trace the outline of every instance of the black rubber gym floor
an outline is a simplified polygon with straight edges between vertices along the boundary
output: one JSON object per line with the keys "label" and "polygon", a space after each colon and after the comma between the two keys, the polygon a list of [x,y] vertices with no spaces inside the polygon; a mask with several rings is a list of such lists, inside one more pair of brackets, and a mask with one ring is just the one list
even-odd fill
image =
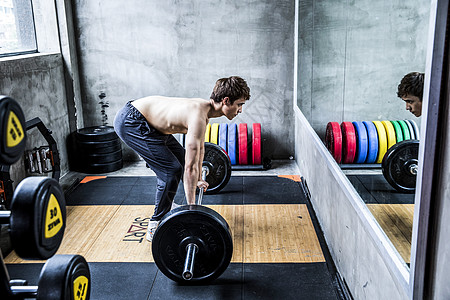
{"label": "black rubber gym floor", "polygon": [[[231,178],[227,185],[217,194],[205,195],[202,202],[203,205],[232,205],[255,204],[306,204],[306,199],[302,193],[298,182],[286,178],[269,176],[237,176]],[[156,187],[156,177],[152,176],[145,177],[107,177],[103,179],[93,180],[78,186],[66,199],[67,205],[149,205],[154,203],[154,198]],[[183,186],[180,184],[174,200],[177,204],[185,204]]]}
{"label": "black rubber gym floor", "polygon": [[386,180],[383,175],[379,174],[372,175],[346,175],[355,188],[363,200],[367,204],[414,204],[414,194],[401,193],[394,189]]}
{"label": "black rubber gym floor", "polygon": [[[118,262],[89,262],[91,274],[91,299],[210,299],[340,299],[338,289],[333,280],[333,268],[323,239],[319,233],[318,237],[326,262],[292,263],[231,263],[227,269],[219,278],[208,285],[189,286],[177,284],[163,275],[154,263]],[[202,204],[207,205],[302,204],[308,204],[299,182],[290,179],[272,176],[242,177],[237,176],[232,178],[225,188],[215,195],[205,195]],[[107,177],[78,185],[67,197],[67,206],[85,205],[152,205],[156,181],[156,177]],[[30,285],[36,285],[43,263],[7,264],[11,279],[19,278],[28,280]],[[181,205],[183,200],[182,185],[175,201]],[[309,205],[307,205],[316,231],[319,230]]]}

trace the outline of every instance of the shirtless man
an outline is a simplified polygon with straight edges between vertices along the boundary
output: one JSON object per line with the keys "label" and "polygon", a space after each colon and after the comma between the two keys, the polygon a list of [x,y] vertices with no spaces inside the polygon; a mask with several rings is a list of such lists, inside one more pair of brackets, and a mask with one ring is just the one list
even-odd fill
{"label": "shirtless man", "polygon": [[[197,98],[180,98],[157,96],[151,96],[128,102],[117,114],[114,121],[114,127],[117,134],[126,144],[140,155],[157,175],[157,187],[154,213],[150,220],[146,239],[151,241],[157,226],[162,217],[170,210],[179,182],[183,176],[183,184],[188,204],[195,204],[195,193],[197,188],[207,189],[208,183],[202,180],[201,173],[204,151],[204,139],[206,128],[210,118],[225,116],[230,120],[242,112],[243,105],[250,97],[250,90],[245,80],[236,76],[222,78],[217,81],[209,100]],[[171,134],[182,133],[186,134],[185,150]]]}
{"label": "shirtless man", "polygon": [[415,72],[411,72],[404,76],[401,81],[398,87],[397,95],[406,103],[406,109],[416,116],[416,117],[420,117],[422,112],[422,103],[424,80],[424,73]]}

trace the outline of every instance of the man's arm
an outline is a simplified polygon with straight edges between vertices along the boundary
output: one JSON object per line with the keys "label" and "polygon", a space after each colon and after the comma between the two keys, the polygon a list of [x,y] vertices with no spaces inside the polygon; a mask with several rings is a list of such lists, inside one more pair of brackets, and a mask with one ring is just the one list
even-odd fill
{"label": "man's arm", "polygon": [[201,181],[201,172],[204,150],[204,136],[206,128],[206,118],[195,118],[188,126],[188,131],[186,135],[186,141],[185,146],[186,150],[185,165],[184,176],[183,180],[187,203],[191,205],[195,204],[195,194],[198,183]]}

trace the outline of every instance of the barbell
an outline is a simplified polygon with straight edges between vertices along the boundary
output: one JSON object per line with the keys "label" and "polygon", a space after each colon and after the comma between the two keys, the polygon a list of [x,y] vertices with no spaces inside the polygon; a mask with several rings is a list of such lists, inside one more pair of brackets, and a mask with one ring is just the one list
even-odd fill
{"label": "barbell", "polygon": [[[162,273],[176,282],[191,283],[209,282],[220,276],[227,268],[231,260],[233,249],[231,230],[225,219],[218,213],[212,209],[201,205],[203,196],[203,189],[200,189],[197,204],[180,206],[166,214],[162,219],[154,234],[152,244],[152,252],[155,263]],[[205,194],[212,191],[217,192],[227,184],[231,174],[231,163],[227,155],[220,146],[205,142],[205,152],[202,170],[202,179],[209,183],[209,187]]]}

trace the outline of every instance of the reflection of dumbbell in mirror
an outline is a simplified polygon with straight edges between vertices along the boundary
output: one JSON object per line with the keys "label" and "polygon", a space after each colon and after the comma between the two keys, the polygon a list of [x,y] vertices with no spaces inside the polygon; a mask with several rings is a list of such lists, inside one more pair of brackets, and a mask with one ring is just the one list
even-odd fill
{"label": "reflection of dumbbell in mirror", "polygon": [[418,167],[419,140],[406,140],[393,145],[386,153],[382,162],[382,171],[384,176],[390,185],[400,192],[409,193],[413,193],[415,192]]}
{"label": "reflection of dumbbell in mirror", "polygon": [[[152,251],[155,262],[159,269],[169,278],[178,282],[194,283],[210,281],[220,276],[227,268],[231,260],[233,249],[231,231],[225,219],[215,211],[205,206],[201,206],[204,191],[200,189],[197,205],[185,205],[172,210],[163,217],[154,235],[152,243]],[[210,188],[204,193],[208,193],[211,188],[216,192],[225,186],[231,174],[231,164],[227,155],[220,147],[214,144],[205,143],[205,152],[202,170],[202,179],[208,182]]]}

